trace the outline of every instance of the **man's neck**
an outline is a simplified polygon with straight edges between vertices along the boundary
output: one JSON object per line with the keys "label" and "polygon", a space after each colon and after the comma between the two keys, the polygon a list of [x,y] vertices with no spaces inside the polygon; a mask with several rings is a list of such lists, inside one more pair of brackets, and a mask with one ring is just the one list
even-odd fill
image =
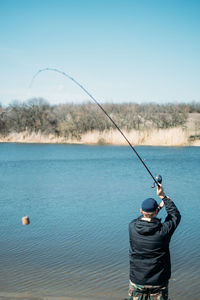
{"label": "man's neck", "polygon": [[151,222],[152,218],[148,218],[143,216],[141,219],[142,220],[146,221]]}

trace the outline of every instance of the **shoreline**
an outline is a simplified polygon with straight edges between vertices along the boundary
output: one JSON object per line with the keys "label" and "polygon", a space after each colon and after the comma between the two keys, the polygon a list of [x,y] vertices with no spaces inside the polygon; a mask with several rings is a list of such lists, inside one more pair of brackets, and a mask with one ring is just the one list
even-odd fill
{"label": "shoreline", "polygon": [[[57,300],[93,300],[91,299],[101,300],[102,298],[103,297],[95,296],[77,296],[79,297],[71,296],[47,296],[49,295],[44,296],[35,294],[23,293],[5,292],[1,292],[0,295],[0,300],[11,300],[9,299],[16,300]],[[105,295],[104,300],[108,300],[108,299],[112,300],[116,299],[116,297],[106,296]]]}
{"label": "shoreline", "polygon": [[[110,130],[101,132],[97,131],[91,131],[84,134],[79,138],[75,138],[57,137],[51,134],[45,135],[39,132],[37,133],[34,132],[30,133],[26,131],[19,133],[11,133],[5,137],[0,136],[0,143],[6,143],[43,144],[73,144],[96,145],[117,145],[121,146],[127,144],[126,140],[122,137],[118,130]],[[177,146],[181,147],[194,146],[200,146],[200,139],[195,140],[191,141],[190,137],[193,133],[191,131],[177,127],[176,128],[164,129],[153,129],[137,131],[138,130],[122,131],[133,146]]]}

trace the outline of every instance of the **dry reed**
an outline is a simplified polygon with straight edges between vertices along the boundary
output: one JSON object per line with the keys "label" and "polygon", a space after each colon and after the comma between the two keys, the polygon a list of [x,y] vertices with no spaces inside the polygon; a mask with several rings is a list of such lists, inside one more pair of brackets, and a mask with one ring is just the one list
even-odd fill
{"label": "dry reed", "polygon": [[[49,135],[45,135],[40,133],[31,133],[31,134],[26,131],[19,133],[12,133],[5,137],[0,137],[0,142],[30,143],[59,143],[92,144],[103,144],[122,145],[126,145],[127,143],[125,140],[117,130],[110,130],[102,132],[96,131],[92,131],[82,135],[80,140],[72,138],[57,137],[51,134]],[[177,127],[178,128],[163,129],[139,130],[141,131],[133,130],[128,132],[124,131],[124,133],[133,145],[141,145],[164,146],[180,146],[193,145],[200,146],[200,141],[189,142],[189,132],[181,128]]]}

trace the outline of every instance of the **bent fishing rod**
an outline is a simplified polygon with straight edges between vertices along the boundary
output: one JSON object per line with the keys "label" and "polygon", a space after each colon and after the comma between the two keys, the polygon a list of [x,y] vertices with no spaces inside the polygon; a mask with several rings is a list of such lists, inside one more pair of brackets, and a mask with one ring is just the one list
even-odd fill
{"label": "bent fishing rod", "polygon": [[152,178],[154,182],[154,187],[156,183],[157,187],[162,182],[162,178],[159,174],[156,178],[156,180],[145,163],[136,150],[125,135],[119,127],[106,111],[102,106],[88,91],[84,86],[83,86],[76,80],[72,77],[66,73],[58,69],[54,68],[43,68],[45,69],[40,69],[33,77],[30,83],[30,86],[28,87],[32,87],[32,85],[36,77],[42,72],[47,71],[51,71],[56,72],[66,77],[72,81],[84,91],[99,107],[110,120],[120,133],[126,141],[133,151],[137,156],[150,175]]}

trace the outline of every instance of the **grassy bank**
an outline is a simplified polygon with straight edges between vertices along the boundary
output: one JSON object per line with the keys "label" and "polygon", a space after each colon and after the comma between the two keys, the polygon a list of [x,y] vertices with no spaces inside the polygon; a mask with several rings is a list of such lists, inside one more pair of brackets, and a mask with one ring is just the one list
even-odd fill
{"label": "grassy bank", "polygon": [[[16,102],[5,108],[0,106],[0,142],[37,143],[61,143],[96,144],[103,144],[124,145],[126,142],[109,119],[99,108],[96,104],[88,103],[78,105],[70,104],[50,105],[42,99],[31,99],[24,103],[20,103]],[[124,133],[133,145],[152,145],[173,146],[200,145],[200,103],[184,104],[143,104],[125,103],[123,104],[104,104],[103,107]]]}
{"label": "grassy bank", "polygon": [[[57,143],[80,144],[102,144],[123,145],[127,145],[127,143],[121,135],[118,130],[111,129],[101,132],[96,130],[88,132],[84,134],[79,138],[73,137],[68,138],[64,137],[57,137],[51,134],[45,135],[39,132],[37,133],[30,133],[26,131],[19,133],[11,133],[5,137],[0,136],[0,142],[27,143]],[[171,128],[169,129],[159,129],[143,130],[139,131],[135,130],[128,131],[123,131],[126,136],[132,144],[136,146],[139,145],[164,146],[187,146],[191,145],[200,146],[200,140],[190,140],[191,133],[187,130],[180,128]]]}

